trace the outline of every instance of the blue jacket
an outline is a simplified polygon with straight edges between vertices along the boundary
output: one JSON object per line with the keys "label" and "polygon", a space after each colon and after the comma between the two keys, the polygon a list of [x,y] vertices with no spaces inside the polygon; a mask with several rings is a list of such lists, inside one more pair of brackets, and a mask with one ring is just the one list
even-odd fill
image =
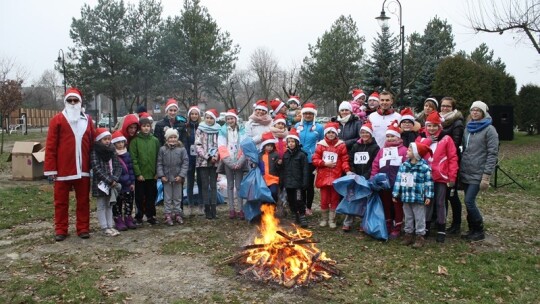
{"label": "blue jacket", "polygon": [[[424,204],[425,199],[432,199],[434,195],[433,190],[433,182],[431,176],[431,169],[425,160],[421,159],[416,164],[412,164],[409,159],[406,162],[402,163],[397,174],[392,194],[393,197],[398,198],[404,203],[415,203]],[[412,180],[408,181],[408,177],[412,177]]]}
{"label": "blue jacket", "polygon": [[121,193],[131,192],[130,186],[135,184],[135,177],[134,173],[133,164],[129,151],[121,155],[117,155],[122,168],[122,173],[120,177],[119,182],[122,186]]}
{"label": "blue jacket", "polygon": [[312,163],[312,157],[315,151],[316,144],[324,138],[324,129],[322,125],[313,121],[311,122],[302,121],[294,125],[299,135],[300,142],[302,146],[303,151],[307,154],[308,158],[308,163]]}

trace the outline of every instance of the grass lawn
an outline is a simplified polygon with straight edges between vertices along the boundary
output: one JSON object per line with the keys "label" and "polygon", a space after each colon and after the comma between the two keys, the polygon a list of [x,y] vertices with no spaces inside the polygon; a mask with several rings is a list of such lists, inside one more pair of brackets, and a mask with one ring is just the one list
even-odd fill
{"label": "grass lawn", "polygon": [[[199,216],[189,218],[184,226],[148,228],[127,232],[111,241],[95,232],[90,240],[82,241],[72,236],[60,244],[52,242],[52,186],[43,182],[33,186],[12,184],[0,188],[0,303],[64,302],[115,303],[121,302],[134,303],[170,302],[175,303],[469,303],[540,303],[539,223],[540,211],[540,137],[518,134],[515,141],[501,143],[500,167],[525,187],[525,191],[512,184],[480,194],[478,203],[485,220],[487,238],[484,242],[466,243],[456,237],[449,237],[442,246],[431,239],[424,248],[417,250],[400,245],[397,241],[379,242],[357,232],[347,234],[318,227],[318,211],[310,220],[310,228],[321,242],[317,246],[336,262],[344,275],[307,288],[286,289],[282,287],[251,282],[238,275],[231,266],[222,264],[223,259],[238,252],[240,246],[250,242],[254,234],[254,227],[242,222],[228,220],[223,206],[218,221],[208,221]],[[152,276],[145,284],[135,285],[134,281],[144,279],[135,269],[142,267],[141,260],[149,262]],[[204,292],[195,280],[208,280],[208,285],[219,285]],[[188,261],[182,267],[171,270],[160,265],[178,265],[179,261]],[[154,299],[142,296],[160,289],[163,293]],[[501,173],[497,184],[501,185],[511,181]],[[97,229],[94,213],[92,229]],[[2,154],[0,167],[5,166]],[[465,220],[461,230],[466,230]]]}

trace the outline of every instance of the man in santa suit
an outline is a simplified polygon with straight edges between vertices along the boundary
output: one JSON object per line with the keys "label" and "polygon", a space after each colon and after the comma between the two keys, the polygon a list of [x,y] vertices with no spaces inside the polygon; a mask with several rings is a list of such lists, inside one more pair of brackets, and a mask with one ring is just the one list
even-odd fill
{"label": "man in santa suit", "polygon": [[74,188],[76,200],[76,227],[77,235],[84,239],[89,238],[89,226],[90,208],[89,203],[90,181],[90,154],[94,137],[94,130],[91,117],[82,113],[82,94],[77,88],[71,88],[66,91],[64,101],[65,109],[51,119],[48,130],[45,153],[44,174],[54,181],[55,241],[62,241],[68,236],[69,200],[69,191]]}

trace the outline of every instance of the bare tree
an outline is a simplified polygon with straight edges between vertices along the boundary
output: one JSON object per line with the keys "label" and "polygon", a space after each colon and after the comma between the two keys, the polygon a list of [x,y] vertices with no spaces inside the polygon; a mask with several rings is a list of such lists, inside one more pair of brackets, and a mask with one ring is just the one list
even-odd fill
{"label": "bare tree", "polygon": [[277,82],[278,74],[279,70],[277,61],[271,51],[264,48],[258,48],[253,53],[250,58],[250,68],[256,76],[259,83],[261,94],[264,99],[269,100],[271,93],[275,92],[274,86]]}
{"label": "bare tree", "polygon": [[0,58],[0,81],[5,81],[8,79],[14,79],[18,81],[22,81],[28,78],[29,72],[24,68],[18,64],[14,58]]}
{"label": "bare tree", "polygon": [[519,40],[527,38],[532,44],[540,55],[540,47],[538,39],[540,32],[540,1],[536,0],[504,0],[478,1],[474,0],[467,3],[468,8],[467,17],[472,28],[477,32],[497,33],[502,34],[507,31],[515,32],[521,35]]}
{"label": "bare tree", "polygon": [[241,114],[242,110],[249,104],[255,95],[255,91],[253,87],[252,75],[246,70],[236,70],[230,77],[219,86],[214,86],[213,89],[214,93],[218,96],[221,102],[225,103],[226,109],[237,109],[239,114]]}

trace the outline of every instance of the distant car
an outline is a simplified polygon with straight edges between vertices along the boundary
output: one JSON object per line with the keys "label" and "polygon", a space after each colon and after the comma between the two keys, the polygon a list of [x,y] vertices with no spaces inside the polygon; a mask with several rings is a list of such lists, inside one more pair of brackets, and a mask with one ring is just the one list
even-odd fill
{"label": "distant car", "polygon": [[112,120],[110,121],[108,117],[103,117],[98,123],[98,127],[104,128],[108,128],[110,124],[111,129],[113,127],[114,127]]}

